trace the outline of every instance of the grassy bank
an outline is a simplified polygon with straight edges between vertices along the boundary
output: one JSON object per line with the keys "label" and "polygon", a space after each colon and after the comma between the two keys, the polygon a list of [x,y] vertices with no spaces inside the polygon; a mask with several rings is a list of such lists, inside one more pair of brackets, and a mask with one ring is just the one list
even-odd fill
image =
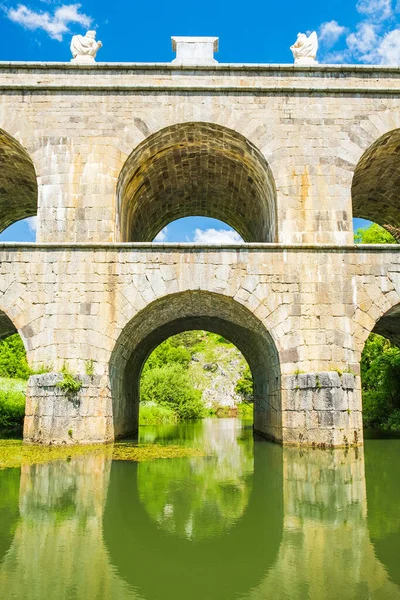
{"label": "grassy bank", "polygon": [[0,430],[13,430],[22,432],[24,415],[25,413],[25,394],[27,381],[23,379],[13,379],[2,377],[0,379]]}

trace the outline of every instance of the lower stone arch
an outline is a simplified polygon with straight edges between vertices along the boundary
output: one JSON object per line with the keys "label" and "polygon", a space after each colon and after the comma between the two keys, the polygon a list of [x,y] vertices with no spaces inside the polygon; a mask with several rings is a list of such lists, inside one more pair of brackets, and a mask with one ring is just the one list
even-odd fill
{"label": "lower stone arch", "polygon": [[145,362],[153,349],[170,336],[188,330],[201,329],[220,334],[237,346],[248,362],[254,380],[254,429],[263,435],[276,441],[282,441],[281,381],[279,357],[275,344],[270,334],[258,318],[247,308],[230,297],[215,293],[203,291],[187,291],[163,297],[151,303],[128,322],[117,340],[110,362],[110,380],[112,396],[114,433],[116,438],[137,433],[138,427],[140,373]]}

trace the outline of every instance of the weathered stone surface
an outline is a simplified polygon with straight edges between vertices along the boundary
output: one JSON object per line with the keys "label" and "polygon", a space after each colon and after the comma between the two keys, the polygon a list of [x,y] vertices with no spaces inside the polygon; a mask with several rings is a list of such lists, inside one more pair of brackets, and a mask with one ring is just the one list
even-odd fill
{"label": "weathered stone surface", "polygon": [[[400,260],[397,248],[354,248],[351,216],[368,216],[397,225],[397,173],[399,69],[364,67],[314,67],[218,65],[189,68],[177,65],[99,65],[1,64],[0,69],[0,159],[0,228],[38,210],[38,245],[0,245],[0,337],[15,331],[21,333],[31,365],[60,373],[64,365],[84,381],[77,404],[69,402],[56,385],[56,375],[30,380],[24,438],[45,443],[103,441],[137,430],[139,371],[149,351],[167,336],[189,328],[213,329],[237,344],[249,362],[255,381],[255,430],[284,444],[345,445],[362,440],[359,364],[364,343],[371,331],[383,332],[399,343]],[[168,221],[190,215],[215,216],[232,225],[246,241],[258,244],[205,247],[117,243],[150,241]],[[95,376],[89,382],[85,373],[92,363]],[[367,214],[373,198],[377,197],[375,211]]]}

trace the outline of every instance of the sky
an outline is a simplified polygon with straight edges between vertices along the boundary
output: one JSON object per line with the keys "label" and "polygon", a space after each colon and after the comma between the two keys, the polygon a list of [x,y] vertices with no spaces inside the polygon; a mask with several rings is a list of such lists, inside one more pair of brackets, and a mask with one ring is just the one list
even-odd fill
{"label": "sky", "polygon": [[[103,0],[84,0],[78,3],[49,0],[4,0],[0,1],[0,61],[69,61],[71,57],[69,47],[71,35],[85,33],[87,29],[94,29],[103,45],[97,56],[98,62],[170,62],[174,57],[171,45],[171,35],[219,36],[219,51],[216,55],[218,62],[261,63],[294,63],[289,47],[295,42],[298,32],[318,31],[320,45],[318,59],[320,63],[400,64],[400,0],[309,0],[302,2],[291,0],[280,2],[269,0],[248,0],[244,3],[236,0],[184,0],[143,2],[116,0],[110,3]],[[190,218],[172,223],[156,237],[161,241],[195,241],[200,243],[208,241],[241,241],[237,234],[218,221],[202,218]],[[0,241],[35,241],[35,219],[13,225],[0,235]],[[355,227],[365,224],[356,219]]]}

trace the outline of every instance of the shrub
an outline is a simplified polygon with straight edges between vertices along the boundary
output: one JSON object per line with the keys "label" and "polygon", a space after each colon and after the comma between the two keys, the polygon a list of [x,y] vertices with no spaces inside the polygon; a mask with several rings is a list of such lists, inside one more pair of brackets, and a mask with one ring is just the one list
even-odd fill
{"label": "shrub", "polygon": [[22,429],[25,412],[25,395],[26,381],[14,380],[0,379],[0,429]]}
{"label": "shrub", "polygon": [[82,382],[77,379],[68,371],[65,366],[62,371],[63,375],[63,380],[57,383],[56,382],[56,386],[63,390],[67,396],[72,396],[76,395],[79,390],[80,390],[82,386]]}
{"label": "shrub", "polygon": [[193,388],[186,370],[179,364],[172,364],[161,367],[158,367],[146,370],[142,375],[141,384],[141,400],[146,403],[152,402],[161,405],[167,406],[171,408],[180,420],[201,418],[206,414],[202,400],[202,395],[200,391]]}
{"label": "shrub", "polygon": [[246,402],[242,402],[237,405],[238,417],[239,418],[248,420],[252,420],[253,418],[253,404],[250,404]]}
{"label": "shrub", "polygon": [[247,400],[252,400],[253,396],[253,378],[250,369],[247,365],[242,376],[237,382],[235,389],[236,393],[240,394]]}
{"label": "shrub", "polygon": [[177,364],[187,368],[191,359],[191,353],[186,347],[174,345],[170,340],[173,338],[169,338],[161,344],[152,352],[148,358],[143,371],[145,372],[149,369],[159,368],[171,364]]}
{"label": "shrub", "polygon": [[146,403],[142,402],[140,406],[139,417],[139,425],[150,425],[167,424],[176,423],[178,420],[177,416],[173,410],[173,409],[166,405],[161,405]]}
{"label": "shrub", "polygon": [[15,334],[0,342],[0,377],[16,378],[23,379],[28,379],[31,373],[26,357],[26,352],[21,337],[17,334]]}

